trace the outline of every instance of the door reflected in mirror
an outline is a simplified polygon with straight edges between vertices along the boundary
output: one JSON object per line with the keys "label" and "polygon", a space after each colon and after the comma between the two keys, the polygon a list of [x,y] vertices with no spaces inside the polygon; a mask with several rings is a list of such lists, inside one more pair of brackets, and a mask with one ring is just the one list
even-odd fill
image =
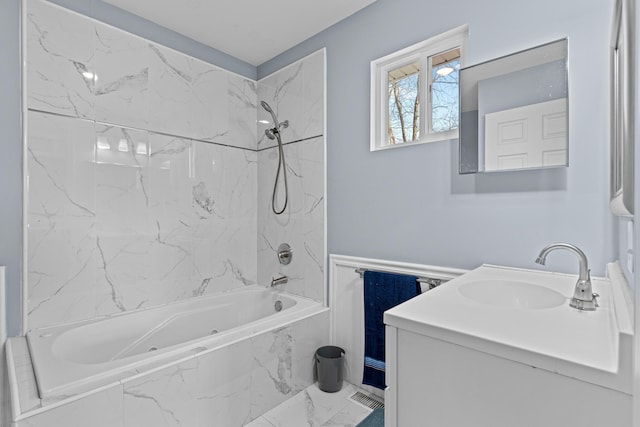
{"label": "door reflected in mirror", "polygon": [[460,174],[560,167],[568,166],[568,79],[567,64],[568,42],[564,39],[465,68],[460,70],[460,147],[459,170]]}

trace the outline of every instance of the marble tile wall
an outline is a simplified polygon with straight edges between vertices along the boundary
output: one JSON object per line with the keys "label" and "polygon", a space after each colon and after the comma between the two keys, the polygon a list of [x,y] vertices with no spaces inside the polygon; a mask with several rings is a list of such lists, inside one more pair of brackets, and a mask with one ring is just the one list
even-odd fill
{"label": "marble tile wall", "polygon": [[257,283],[257,220],[256,83],[193,58],[51,4],[36,0],[27,3],[28,179],[28,325],[30,329],[100,316]]}
{"label": "marble tile wall", "polygon": [[[324,51],[320,51],[257,83],[41,0],[30,0],[27,4],[27,164],[28,192],[27,265],[28,329],[97,317],[259,283],[268,285],[272,276],[285,273],[291,280],[283,289],[321,301],[324,297]],[[323,313],[141,377],[20,421],[15,427],[64,424],[72,425],[243,425],[301,391],[313,382],[313,352],[328,341],[328,313]],[[269,125],[255,123],[271,117],[257,106],[264,98],[290,126],[282,130],[290,191],[289,207],[283,216],[274,216],[270,206],[278,155],[274,144],[261,136]],[[285,240],[294,248],[294,261],[287,267],[278,265],[274,249]]]}
{"label": "marble tile wall", "polygon": [[79,427],[83,426],[102,427],[122,426],[123,400],[123,386],[119,384],[86,397],[24,419],[13,423],[12,427],[47,427],[56,426]]}
{"label": "marble tile wall", "polygon": [[27,104],[30,109],[95,120],[102,122],[252,149],[256,150],[256,86],[254,82],[189,56],[41,0],[27,1],[26,37],[27,41]]}
{"label": "marble tile wall", "polygon": [[[284,290],[319,301],[323,301],[324,295],[324,166],[324,137],[319,137],[285,145],[284,150],[287,166],[289,197],[287,210],[282,215],[275,215],[271,209],[272,189],[278,162],[278,152],[276,148],[260,151],[258,155],[258,174],[259,178],[258,201],[258,280],[262,283],[269,283],[273,276],[286,275],[289,279],[289,283],[279,286]],[[276,254],[278,246],[284,242],[289,243],[293,251],[293,259],[289,265],[280,265]],[[279,191],[277,196],[282,196],[283,191]],[[278,198],[280,204],[282,199]]]}
{"label": "marble tile wall", "polygon": [[[289,127],[282,130],[282,137],[283,143],[302,140],[324,134],[325,50],[320,50],[260,80],[257,91],[259,100],[265,100],[271,107],[277,115],[280,122],[289,120]],[[276,141],[264,137],[264,130],[269,127],[273,127],[271,115],[262,108],[258,108],[258,149],[276,146]]]}
{"label": "marble tile wall", "polygon": [[24,419],[16,423],[15,427],[64,425],[69,427],[82,426],[205,426],[218,425],[228,427],[240,427],[259,417],[264,413],[305,389],[313,382],[313,355],[317,347],[329,341],[328,310],[315,315],[215,350],[196,355],[192,358],[145,375],[130,379],[102,391],[32,416],[25,415]]}
{"label": "marble tile wall", "polygon": [[[27,2],[27,51],[28,245],[27,273],[28,329],[96,317],[258,283],[268,285],[273,276],[286,273],[291,279],[284,289],[322,302],[324,295],[324,51],[319,51],[257,83],[42,0]],[[256,105],[264,98],[283,120],[289,120],[289,127],[282,130],[290,192],[288,209],[281,217],[271,213],[271,196],[277,163],[277,150],[273,142],[263,137],[265,129],[273,124],[256,124],[256,120],[270,120],[271,115]],[[295,256],[290,266],[279,266],[274,249],[285,240],[293,246]]]}
{"label": "marble tile wall", "polygon": [[168,302],[256,283],[256,216],[255,211],[257,154],[252,151],[113,126],[31,111],[29,115],[28,165],[29,177],[28,211],[29,327],[33,328],[105,315]]}
{"label": "marble tile wall", "polygon": [[[258,85],[258,99],[267,101],[277,115],[279,121],[289,120],[289,127],[281,129],[287,168],[289,199],[287,210],[282,215],[275,215],[271,208],[273,187],[278,165],[278,155],[277,142],[264,137],[264,129],[274,124],[260,123],[264,121],[272,122],[271,116],[261,108],[258,109],[258,130],[259,134],[258,157],[258,279],[260,283],[269,283],[274,276],[287,275],[290,281],[280,288],[319,301],[323,301],[325,290],[324,275],[325,251],[324,240],[325,182],[324,95],[324,77],[325,51],[319,51],[260,81]],[[291,264],[284,266],[279,264],[276,254],[278,246],[285,242],[290,244],[294,254]],[[282,206],[284,198],[284,187],[281,179],[277,194],[278,206]]]}

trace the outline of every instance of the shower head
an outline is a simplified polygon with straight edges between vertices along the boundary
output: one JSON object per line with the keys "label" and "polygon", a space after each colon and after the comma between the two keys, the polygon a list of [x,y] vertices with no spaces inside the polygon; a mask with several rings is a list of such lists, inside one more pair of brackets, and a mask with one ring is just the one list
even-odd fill
{"label": "shower head", "polygon": [[266,111],[272,113],[270,114],[274,114],[273,110],[271,108],[267,102],[265,101],[261,101],[261,105]]}
{"label": "shower head", "polygon": [[271,114],[273,121],[275,127],[277,128],[279,123],[277,117],[275,113],[267,102],[263,101],[260,101],[261,105],[265,110]]}
{"label": "shower head", "polygon": [[288,128],[289,124],[288,120],[283,121],[285,122],[280,123],[274,111],[266,101],[261,101],[260,104],[265,110],[271,114],[274,123],[274,127],[265,130],[265,134],[270,140],[274,140],[279,132],[279,128]]}

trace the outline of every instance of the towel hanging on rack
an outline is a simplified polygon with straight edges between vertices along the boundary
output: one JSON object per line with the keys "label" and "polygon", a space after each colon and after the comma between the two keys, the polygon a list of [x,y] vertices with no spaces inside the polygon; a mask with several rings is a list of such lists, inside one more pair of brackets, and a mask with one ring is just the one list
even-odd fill
{"label": "towel hanging on rack", "polygon": [[383,312],[420,294],[420,286],[415,276],[411,276],[372,271],[364,271],[364,300],[365,334],[365,353],[363,383],[382,389],[385,387],[385,349]]}

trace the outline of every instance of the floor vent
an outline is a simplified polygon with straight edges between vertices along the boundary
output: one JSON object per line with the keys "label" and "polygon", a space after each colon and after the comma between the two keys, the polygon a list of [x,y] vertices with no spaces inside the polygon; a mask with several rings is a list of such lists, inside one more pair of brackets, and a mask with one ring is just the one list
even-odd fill
{"label": "floor vent", "polygon": [[349,398],[354,401],[359,403],[371,409],[384,408],[384,403],[376,399],[366,395],[358,391]]}

